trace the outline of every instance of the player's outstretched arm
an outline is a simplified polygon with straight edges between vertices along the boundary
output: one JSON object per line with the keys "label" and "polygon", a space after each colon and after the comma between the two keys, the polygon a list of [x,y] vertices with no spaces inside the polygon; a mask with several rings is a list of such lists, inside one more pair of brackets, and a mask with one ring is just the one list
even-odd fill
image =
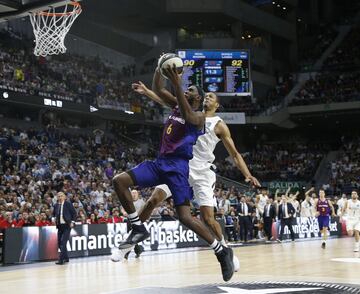
{"label": "player's outstretched arm", "polygon": [[156,68],[156,69],[153,76],[152,87],[152,91],[161,98],[162,101],[168,106],[172,108],[174,108],[177,104],[176,96],[175,98],[165,87],[165,81],[163,77],[162,77],[158,68]]}
{"label": "player's outstretched arm", "polygon": [[190,105],[184,95],[181,85],[181,78],[177,71],[175,64],[173,67],[169,67],[164,70],[166,75],[172,83],[175,89],[176,98],[183,118],[187,122],[196,126],[200,129],[202,129],[205,123],[205,117],[204,113],[200,112],[195,112]]}
{"label": "player's outstretched arm", "polygon": [[256,178],[252,176],[243,158],[236,148],[229,129],[225,122],[221,121],[218,124],[219,136],[228,152],[233,159],[237,167],[242,173],[244,175],[245,179],[247,182],[251,182],[254,186],[260,187],[261,186],[259,182]]}
{"label": "player's outstretched arm", "polygon": [[156,102],[164,106],[170,106],[165,102],[153,91],[146,87],[147,86],[140,81],[136,83],[133,83],[132,85],[132,89],[136,92],[147,97]]}
{"label": "player's outstretched arm", "polygon": [[307,191],[305,192],[305,196],[309,196],[310,193],[316,190],[314,189],[316,188],[312,187]]}
{"label": "player's outstretched arm", "polygon": [[291,189],[291,187],[288,187],[287,192],[286,190],[285,196],[288,200],[289,198],[289,193]]}

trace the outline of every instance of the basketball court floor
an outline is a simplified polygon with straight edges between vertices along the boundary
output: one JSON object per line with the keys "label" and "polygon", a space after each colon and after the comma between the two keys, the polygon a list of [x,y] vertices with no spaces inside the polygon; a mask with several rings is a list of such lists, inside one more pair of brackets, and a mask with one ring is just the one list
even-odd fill
{"label": "basketball court floor", "polygon": [[154,253],[143,254],[140,259],[136,259],[131,255],[127,262],[114,263],[109,260],[109,256],[73,259],[67,264],[63,266],[56,265],[52,262],[35,263],[31,264],[0,267],[0,293],[104,293],[108,294],[125,293],[258,293],[360,293],[360,261],[359,254],[353,252],[353,239],[347,238],[329,240],[325,250],[321,248],[319,240],[290,242],[278,244],[251,246],[242,246],[234,248],[234,252],[240,260],[241,267],[229,283],[223,283],[221,276],[220,267],[212,251],[208,250],[165,251]]}

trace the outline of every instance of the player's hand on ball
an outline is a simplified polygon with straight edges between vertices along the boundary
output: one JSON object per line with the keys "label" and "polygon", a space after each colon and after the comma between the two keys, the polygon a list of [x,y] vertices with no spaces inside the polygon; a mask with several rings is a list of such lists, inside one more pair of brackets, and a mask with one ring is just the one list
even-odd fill
{"label": "player's hand on ball", "polygon": [[136,92],[142,95],[145,95],[148,90],[148,88],[140,81],[137,83],[133,83],[132,85],[132,89]]}
{"label": "player's hand on ball", "polygon": [[169,66],[163,70],[165,74],[172,83],[174,85],[180,85],[181,83],[181,75],[178,74],[177,69],[175,65],[175,63],[172,67],[170,66]]}
{"label": "player's hand on ball", "polygon": [[253,186],[257,187],[261,187],[261,185],[259,181],[254,177],[253,176],[250,176],[246,177],[245,181],[249,183],[250,182]]}

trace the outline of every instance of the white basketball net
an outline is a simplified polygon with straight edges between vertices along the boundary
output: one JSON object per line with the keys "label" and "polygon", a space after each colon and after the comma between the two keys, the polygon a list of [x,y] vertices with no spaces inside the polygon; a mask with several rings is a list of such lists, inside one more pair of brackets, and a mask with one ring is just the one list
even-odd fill
{"label": "white basketball net", "polygon": [[59,13],[56,8],[52,8],[47,11],[39,12],[32,12],[30,15],[30,19],[32,24],[35,37],[35,42],[34,55],[39,56],[44,56],[65,53],[66,49],[64,42],[65,37],[74,21],[82,11],[79,3],[75,2],[71,2],[66,4],[63,12]]}

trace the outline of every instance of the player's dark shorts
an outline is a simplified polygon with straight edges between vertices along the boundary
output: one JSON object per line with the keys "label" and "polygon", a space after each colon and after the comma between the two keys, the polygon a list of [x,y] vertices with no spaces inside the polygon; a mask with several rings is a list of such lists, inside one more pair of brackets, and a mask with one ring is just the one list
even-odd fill
{"label": "player's dark shorts", "polygon": [[318,216],[318,222],[320,231],[321,230],[325,227],[329,228],[330,217],[328,216],[320,216],[322,215]]}
{"label": "player's dark shorts", "polygon": [[141,188],[152,187],[162,184],[166,184],[169,188],[172,194],[175,206],[181,205],[190,201],[193,197],[193,191],[188,182],[189,174],[189,162],[187,159],[183,159],[168,157],[160,157],[153,161],[146,161],[140,164],[128,172],[132,179],[135,185],[141,187]]}

